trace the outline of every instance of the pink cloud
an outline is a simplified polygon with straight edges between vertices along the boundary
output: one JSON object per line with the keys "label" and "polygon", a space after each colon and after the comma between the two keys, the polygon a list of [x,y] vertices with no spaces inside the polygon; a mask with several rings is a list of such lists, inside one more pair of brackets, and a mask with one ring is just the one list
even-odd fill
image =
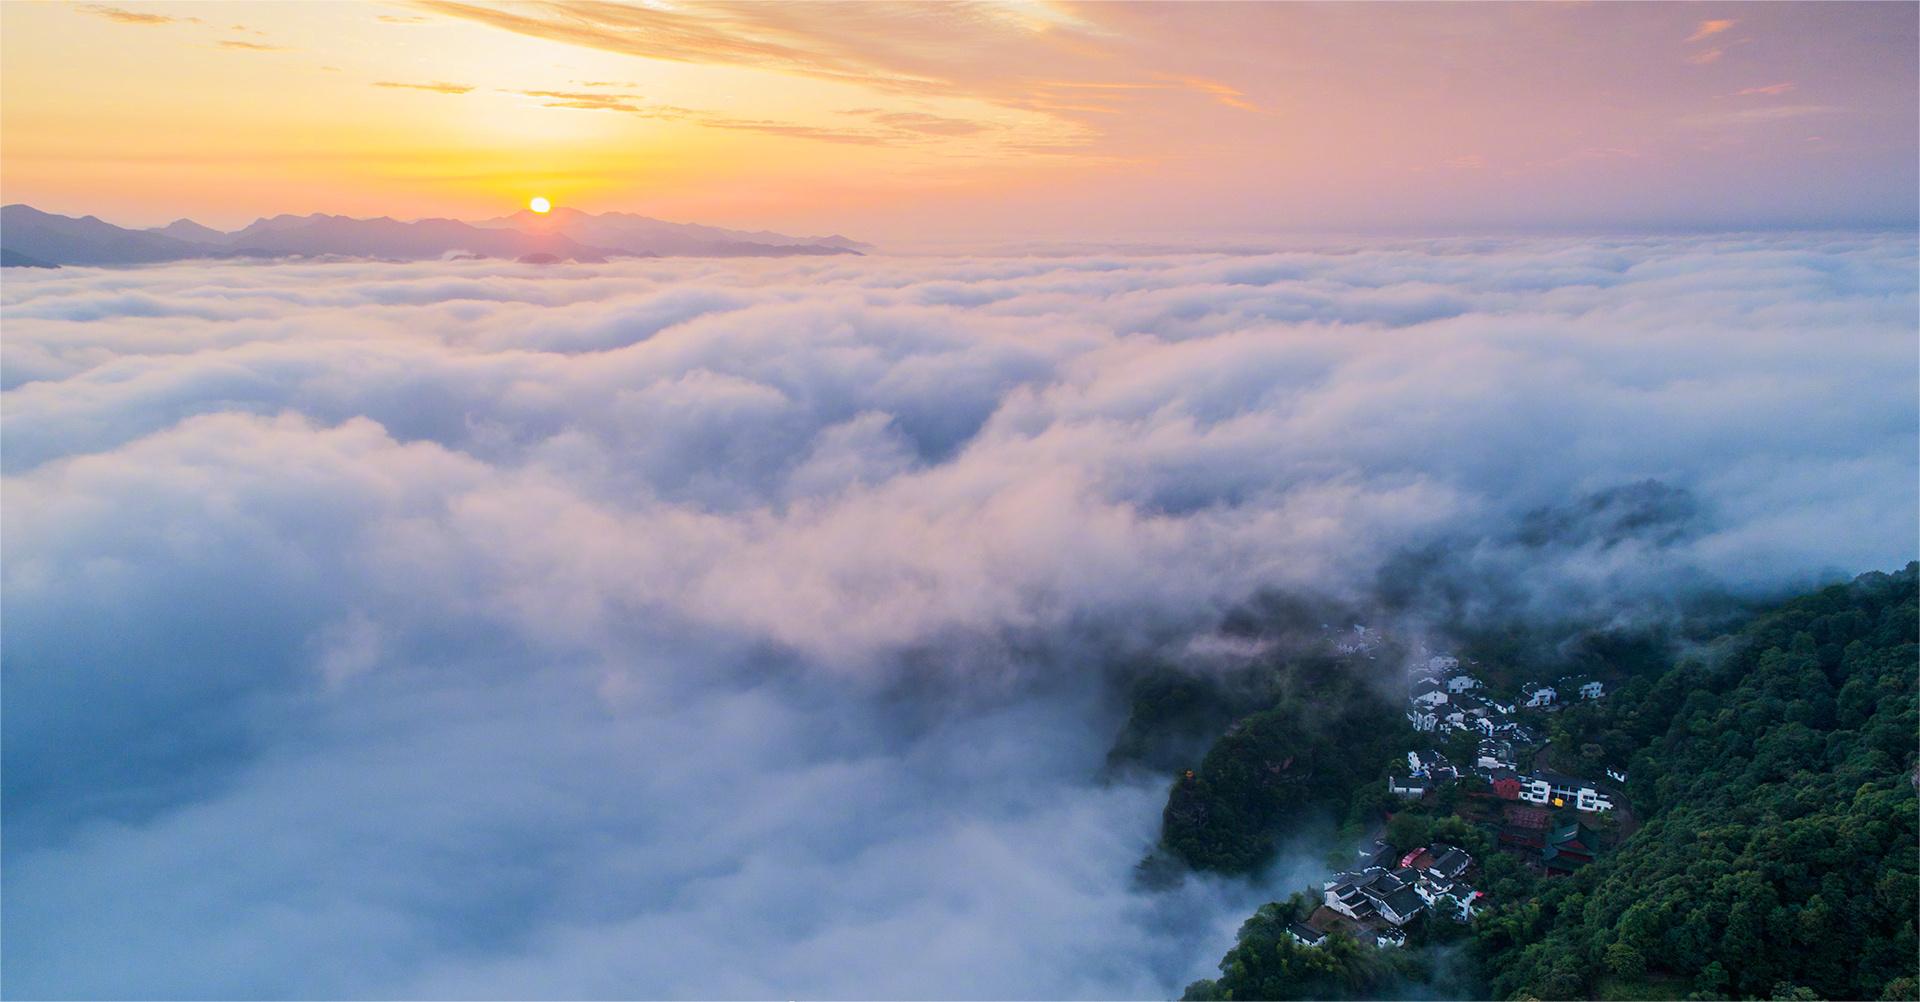
{"label": "pink cloud", "polygon": [[1710,20],[1702,21],[1694,33],[1688,37],[1685,41],[1690,43],[1700,41],[1712,36],[1726,31],[1738,22],[1732,19]]}

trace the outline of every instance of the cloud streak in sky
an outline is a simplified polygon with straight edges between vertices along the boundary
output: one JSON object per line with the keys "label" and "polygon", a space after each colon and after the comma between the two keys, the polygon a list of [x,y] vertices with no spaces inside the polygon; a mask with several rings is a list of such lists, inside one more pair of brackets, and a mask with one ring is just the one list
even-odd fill
{"label": "cloud streak in sky", "polygon": [[179,23],[199,23],[200,19],[192,17],[182,18],[159,14],[148,11],[133,11],[122,8],[96,4],[80,4],[73,7],[74,10],[120,23],[127,24],[156,25]]}
{"label": "cloud streak in sky", "polygon": [[415,83],[391,81],[376,81],[373,86],[386,88],[422,90],[453,95],[465,94],[474,90],[474,86],[438,81],[423,83]]}
{"label": "cloud streak in sky", "polygon": [[[1162,784],[1100,775],[1117,716],[1110,669],[1142,651],[1177,650],[1262,589],[1366,603],[1401,555],[1450,540],[1467,566],[1519,576],[1518,611],[1649,617],[1695,587],[1757,596],[1911,559],[1915,548],[1914,246],[1904,237],[1840,236],[1376,243],[1267,253],[629,262],[542,268],[497,262],[210,264],[6,275],[4,478],[5,991],[10,995],[773,996],[1167,997],[1207,970],[1249,908],[1310,870],[1147,893],[1131,877],[1157,826]],[[1697,517],[1683,535],[1530,549],[1507,541],[1529,513],[1649,479],[1686,494]]]}
{"label": "cloud streak in sky", "polygon": [[1734,26],[1738,21],[1729,19],[1703,20],[1697,28],[1685,41],[1689,43],[1698,42],[1722,33]]}

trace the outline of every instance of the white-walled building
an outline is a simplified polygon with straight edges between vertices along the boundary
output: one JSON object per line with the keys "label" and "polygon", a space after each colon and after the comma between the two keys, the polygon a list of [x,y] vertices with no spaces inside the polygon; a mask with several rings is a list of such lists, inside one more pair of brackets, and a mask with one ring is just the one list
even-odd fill
{"label": "white-walled building", "polygon": [[1613,810],[1611,800],[1586,781],[1548,772],[1537,772],[1523,779],[1519,797],[1525,801],[1542,805],[1564,806],[1570,803],[1578,811],[1595,813]]}

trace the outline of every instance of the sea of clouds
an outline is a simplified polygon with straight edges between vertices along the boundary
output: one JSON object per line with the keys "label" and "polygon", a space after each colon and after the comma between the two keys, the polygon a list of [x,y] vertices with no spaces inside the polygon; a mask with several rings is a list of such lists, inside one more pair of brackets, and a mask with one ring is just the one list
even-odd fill
{"label": "sea of clouds", "polygon": [[[1147,891],[1133,873],[1156,834],[1165,783],[1102,771],[1124,708],[1111,690],[1116,662],[1214,630],[1222,611],[1264,590],[1365,603],[1408,554],[1444,541],[1454,567],[1525,583],[1498,593],[1509,614],[1655,616],[1700,587],[1760,597],[1912,560],[1917,546],[1916,249],[1910,236],[1810,236],[1356,243],[1289,252],[632,262],[540,267],[494,262],[188,263],[136,270],[9,270],[0,289],[0,545],[4,545],[4,991],[11,996],[1167,997],[1208,970],[1254,905],[1313,876],[1309,859],[1253,882],[1204,879]],[[1513,535],[1529,514],[1649,480],[1686,499],[1686,531],[1528,546]]]}

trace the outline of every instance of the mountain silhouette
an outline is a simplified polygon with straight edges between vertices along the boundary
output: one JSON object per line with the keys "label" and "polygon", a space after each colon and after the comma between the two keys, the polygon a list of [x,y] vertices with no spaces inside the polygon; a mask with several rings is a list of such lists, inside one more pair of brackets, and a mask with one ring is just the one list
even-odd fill
{"label": "mountain silhouette", "polygon": [[483,228],[561,234],[585,244],[631,252],[645,252],[662,255],[711,256],[766,256],[859,253],[873,248],[843,237],[795,237],[768,231],[743,231],[703,225],[674,223],[635,214],[616,212],[592,214],[569,208],[559,208],[543,215],[526,210],[474,224]]}
{"label": "mountain silhouette", "polygon": [[768,231],[740,231],[694,224],[678,224],[626,213],[591,214],[564,208],[545,215],[524,211],[474,224],[452,219],[397,220],[387,217],[367,219],[325,214],[266,216],[239,230],[226,233],[185,218],[158,228],[136,230],[119,227],[90,216],[77,218],[47,213],[22,203],[0,207],[0,246],[6,250],[4,265],[138,265],[199,258],[344,257],[404,261],[450,258],[493,258],[534,263],[564,262],[600,263],[611,257],[714,256],[718,257],[857,254],[871,247],[843,237],[795,237]]}

